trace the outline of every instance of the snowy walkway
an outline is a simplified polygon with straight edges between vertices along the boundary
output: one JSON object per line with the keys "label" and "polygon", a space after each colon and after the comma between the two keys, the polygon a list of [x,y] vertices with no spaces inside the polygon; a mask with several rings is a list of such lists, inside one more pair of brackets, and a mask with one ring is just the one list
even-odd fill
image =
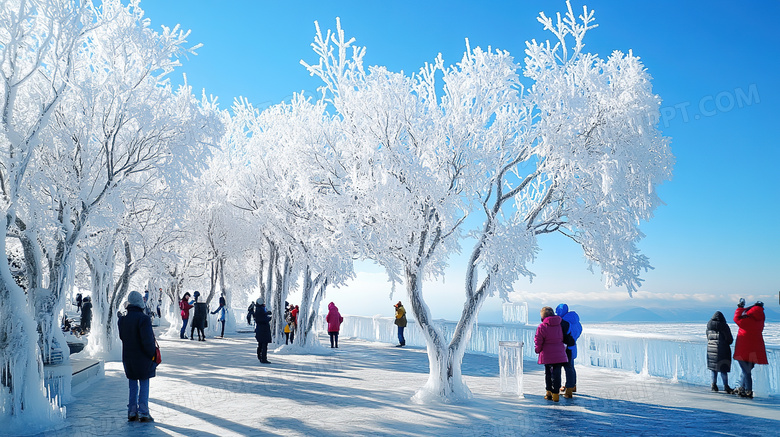
{"label": "snowy walkway", "polygon": [[269,354],[270,365],[259,365],[255,354],[256,344],[251,334],[239,334],[230,339],[209,339],[205,342],[160,339],[164,361],[151,383],[150,408],[156,423],[126,423],[127,384],[120,362],[106,363],[106,376],[76,396],[81,399],[67,406],[67,426],[45,436],[177,435],[182,436],[275,435],[284,436],[372,435],[501,436],[546,435],[557,429],[563,435],[604,435],[618,432],[630,435],[780,435],[780,400],[774,398],[747,400],[710,392],[708,387],[680,385],[621,372],[580,367],[576,398],[555,404],[543,399],[543,367],[525,362],[525,399],[507,398],[498,394],[498,358],[467,354],[463,364],[464,376],[475,397],[469,403],[419,406],[408,400],[427,379],[428,361],[422,348],[396,348],[389,345],[342,338],[339,349],[327,356]]}

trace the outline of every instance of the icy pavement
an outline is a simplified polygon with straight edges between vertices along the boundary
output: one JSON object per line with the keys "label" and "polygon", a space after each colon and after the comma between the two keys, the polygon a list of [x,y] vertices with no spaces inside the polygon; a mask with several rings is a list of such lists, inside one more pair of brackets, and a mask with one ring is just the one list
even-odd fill
{"label": "icy pavement", "polygon": [[151,381],[150,410],[156,423],[126,423],[127,382],[119,362],[106,363],[105,376],[75,396],[77,400],[67,405],[66,427],[42,435],[51,436],[233,436],[237,435],[322,436],[373,435],[416,436],[421,435],[454,436],[591,435],[624,434],[641,436],[714,434],[732,436],[757,436],[780,435],[780,400],[775,398],[747,400],[709,391],[709,387],[684,385],[622,372],[578,367],[578,391],[573,399],[562,399],[559,403],[544,400],[543,367],[531,362],[525,361],[525,399],[500,395],[497,357],[466,354],[463,365],[464,376],[475,397],[462,404],[415,405],[409,399],[427,380],[428,359],[423,348],[399,348],[360,340],[340,339],[340,349],[327,349],[324,355],[288,355],[269,353],[270,365],[260,365],[256,357],[256,344],[252,334],[237,334],[225,340],[210,338],[205,342],[159,339],[164,361]]}

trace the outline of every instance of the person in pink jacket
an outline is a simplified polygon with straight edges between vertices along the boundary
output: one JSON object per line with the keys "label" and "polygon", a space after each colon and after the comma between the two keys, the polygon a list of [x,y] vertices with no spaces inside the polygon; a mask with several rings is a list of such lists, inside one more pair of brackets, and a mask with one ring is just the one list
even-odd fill
{"label": "person in pink jacket", "polygon": [[338,335],[340,330],[340,326],[343,321],[343,317],[339,313],[338,309],[332,301],[328,306],[329,311],[326,317],[326,321],[328,326],[328,333],[330,337],[331,348],[338,348]]}
{"label": "person in pink jacket", "polygon": [[566,346],[563,339],[564,335],[561,326],[561,317],[557,316],[551,307],[543,307],[540,312],[542,321],[538,326],[534,337],[535,351],[539,356],[538,360],[538,364],[544,364],[545,368],[546,399],[558,402],[561,383],[561,371],[564,364],[568,362],[568,358],[566,354]]}

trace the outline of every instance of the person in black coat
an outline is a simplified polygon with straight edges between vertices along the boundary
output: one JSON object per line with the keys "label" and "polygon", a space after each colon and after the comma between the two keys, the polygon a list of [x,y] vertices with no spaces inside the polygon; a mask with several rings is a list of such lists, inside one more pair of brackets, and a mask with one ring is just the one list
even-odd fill
{"label": "person in black coat", "polygon": [[119,317],[118,325],[120,338],[122,342],[122,360],[125,374],[129,381],[128,421],[150,422],[154,420],[149,413],[148,401],[149,391],[149,379],[155,376],[157,366],[154,360],[156,353],[156,343],[150,317],[144,313],[144,306],[143,298],[139,292],[133,291],[128,295],[127,314]]}
{"label": "person in black coat", "polygon": [[255,336],[258,343],[257,355],[260,362],[266,364],[270,364],[267,358],[268,345],[272,340],[270,324],[271,316],[271,312],[267,311],[262,298],[258,298],[254,310],[254,316],[256,325],[255,332]]}
{"label": "person in black coat", "polygon": [[731,345],[733,342],[733,337],[727,322],[723,314],[718,310],[707,324],[707,361],[708,369],[712,371],[712,382],[711,389],[716,392],[718,391],[717,380],[718,373],[720,373],[725,392],[731,394],[732,390],[728,384],[728,373],[731,369]]}
{"label": "person in black coat", "polygon": [[195,291],[193,295],[195,301],[194,306],[194,314],[192,318],[191,332],[190,339],[194,341],[194,331],[197,329],[199,341],[205,341],[205,334],[204,330],[207,323],[208,305],[204,302],[199,302],[199,298],[200,294],[199,291]]}
{"label": "person in black coat", "polygon": [[83,298],[80,326],[83,334],[90,331],[91,327],[92,315],[92,307],[91,298],[88,296]]}

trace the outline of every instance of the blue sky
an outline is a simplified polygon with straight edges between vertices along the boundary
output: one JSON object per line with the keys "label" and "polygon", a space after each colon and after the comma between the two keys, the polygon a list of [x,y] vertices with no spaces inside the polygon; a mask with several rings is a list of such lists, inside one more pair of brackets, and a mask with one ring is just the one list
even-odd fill
{"label": "blue sky", "polygon": [[[646,274],[644,287],[631,300],[624,289],[605,290],[598,274],[588,273],[580,250],[561,238],[549,237],[542,240],[542,253],[532,269],[539,276],[531,283],[522,279],[516,286],[518,298],[552,305],[564,300],[573,304],[731,308],[737,297],[760,299],[777,312],[780,289],[780,232],[777,225],[780,208],[780,153],[774,127],[780,115],[780,34],[775,30],[780,14],[780,2],[668,1],[648,2],[588,1],[599,27],[588,34],[585,50],[607,57],[614,49],[639,55],[653,78],[654,91],[663,98],[662,131],[671,138],[676,161],[673,180],[660,187],[660,194],[666,205],[658,209],[655,218],[641,227],[647,236],[640,246],[656,269]],[[182,62],[190,84],[218,97],[224,108],[231,105],[234,98],[242,95],[261,108],[288,99],[293,92],[315,93],[319,82],[310,76],[298,61],[316,62],[311,47],[316,19],[324,30],[335,27],[335,17],[340,17],[345,32],[367,48],[366,63],[411,72],[441,53],[448,64],[460,60],[468,37],[472,46],[500,48],[522,60],[526,39],[550,39],[535,19],[542,10],[549,16],[565,9],[565,1],[307,2],[151,0],[140,3],[153,27],[179,25],[192,31],[189,41],[203,44],[197,55]],[[331,294],[345,313],[387,313],[389,286],[377,270],[365,264],[355,284]],[[436,317],[454,318],[460,312],[461,269],[456,260],[445,282],[426,284],[426,296]],[[485,309],[496,310],[501,302],[491,298]],[[580,13],[584,2],[574,1],[574,11]]]}

